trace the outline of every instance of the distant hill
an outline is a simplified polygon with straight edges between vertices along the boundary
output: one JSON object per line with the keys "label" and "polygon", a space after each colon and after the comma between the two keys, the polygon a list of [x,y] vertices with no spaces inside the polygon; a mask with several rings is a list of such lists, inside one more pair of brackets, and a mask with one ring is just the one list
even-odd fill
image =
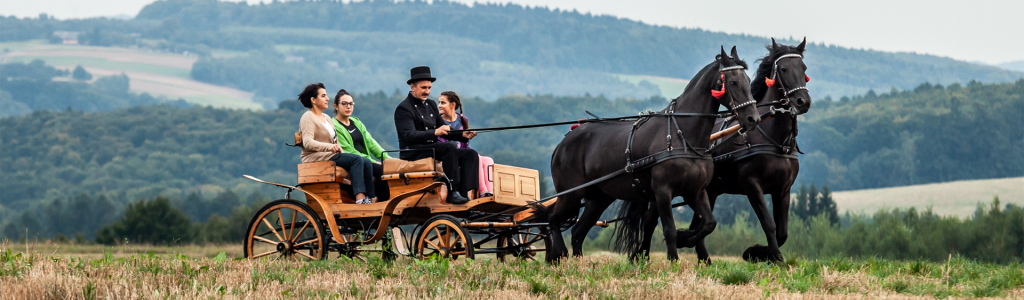
{"label": "distant hill", "polygon": [[999,64],[998,66],[1008,70],[1016,71],[1020,72],[1024,72],[1024,61],[1012,61],[1014,62],[1010,62]]}
{"label": "distant hill", "polygon": [[[347,78],[379,74],[385,69],[398,79],[414,64],[432,64],[444,75],[483,72],[480,61],[497,61],[511,64],[513,70],[524,66],[565,70],[587,70],[617,74],[646,75],[686,79],[711,60],[722,45],[738,45],[740,56],[751,62],[765,54],[764,45],[770,42],[767,38],[651,25],[625,19],[514,5],[477,4],[472,7],[447,1],[415,2],[368,1],[351,3],[294,1],[255,5],[226,2],[191,1],[157,1],[142,9],[136,19],[162,22],[162,27],[181,28],[156,35],[178,43],[203,43],[213,48],[258,49],[268,44],[306,45],[340,50],[332,58],[341,68],[361,70]],[[886,91],[891,88],[910,89],[924,82],[947,84],[955,82],[1008,82],[1023,77],[1023,73],[936,56],[861,50],[813,44],[808,47],[806,61],[813,81],[810,86],[814,97],[864,94],[867,90]],[[542,72],[513,72],[510,77],[539,76]],[[810,37],[811,41],[828,41],[828,36]],[[386,86],[398,86],[392,78]],[[797,41],[781,41],[792,45]],[[251,28],[240,31],[239,26]]]}
{"label": "distant hill", "polygon": [[973,216],[979,203],[987,209],[994,197],[998,196],[1002,204],[1014,204],[1018,206],[1024,206],[1024,177],[994,179],[954,181],[950,182],[896,187],[835,192],[833,196],[837,203],[840,213],[846,212],[871,214],[882,208],[904,208],[914,207],[920,211],[930,207],[936,214],[945,215],[956,215],[962,217]]}
{"label": "distant hill", "polygon": [[1024,176],[1024,119],[1020,115],[1024,110],[1024,78],[1013,83],[987,85],[972,81],[965,85],[953,84],[947,86],[923,84],[912,90],[894,90],[884,94],[869,93],[850,100],[830,102],[820,100],[800,119],[798,140],[802,150],[807,154],[802,156],[799,181],[829,186],[834,190],[847,190],[888,187],[963,180],[1000,178]]}

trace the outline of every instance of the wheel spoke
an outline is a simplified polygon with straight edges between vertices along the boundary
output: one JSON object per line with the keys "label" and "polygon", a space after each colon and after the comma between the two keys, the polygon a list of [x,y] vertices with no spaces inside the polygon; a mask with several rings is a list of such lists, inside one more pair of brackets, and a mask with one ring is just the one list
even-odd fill
{"label": "wheel spoke", "polygon": [[427,243],[427,244],[431,246],[435,249],[440,249],[440,247],[429,240],[425,240],[423,241]]}
{"label": "wheel spoke", "polygon": [[316,258],[310,255],[308,255],[302,252],[296,251],[295,253],[306,257],[312,260],[316,260]]}
{"label": "wheel spoke", "polygon": [[452,228],[446,226],[443,239],[445,242],[447,247],[451,248],[454,244],[452,238]]}
{"label": "wheel spoke", "polygon": [[289,235],[288,236],[290,241],[293,240],[294,240],[295,236],[291,234],[294,234],[295,223],[298,212],[297,210],[293,210],[293,215],[291,223],[289,227],[290,231]]}
{"label": "wheel spoke", "polygon": [[262,220],[271,230],[279,240],[280,241],[286,241],[281,236],[274,228],[269,221],[268,221],[264,218],[262,218]]}
{"label": "wheel spoke", "polygon": [[298,237],[298,236],[302,236],[301,235],[307,227],[309,225],[310,221],[307,221],[303,226],[298,233],[292,236],[291,241],[293,244]]}
{"label": "wheel spoke", "polygon": [[463,250],[461,251],[452,252],[449,254],[454,255],[467,255],[467,251],[465,250]]}
{"label": "wheel spoke", "polygon": [[252,259],[254,259],[269,255],[278,252],[275,250],[274,250],[264,253],[253,256]]}
{"label": "wheel spoke", "polygon": [[279,209],[278,208],[277,213],[279,216],[279,224],[281,225],[282,233],[284,236],[284,240],[290,240],[290,236],[288,234],[287,230],[284,225],[283,221],[284,219],[281,211],[284,209]]}
{"label": "wheel spoke", "polygon": [[297,247],[313,243],[319,240],[315,238],[314,238],[307,241],[303,241],[305,242],[295,244],[293,247]]}
{"label": "wheel spoke", "polygon": [[447,244],[440,232],[438,228],[439,227],[434,227],[433,229],[440,245],[442,246],[440,247],[447,247]]}
{"label": "wheel spoke", "polygon": [[274,242],[268,239],[259,236],[255,236],[254,234],[253,238],[256,240],[273,245],[279,244],[276,242]]}

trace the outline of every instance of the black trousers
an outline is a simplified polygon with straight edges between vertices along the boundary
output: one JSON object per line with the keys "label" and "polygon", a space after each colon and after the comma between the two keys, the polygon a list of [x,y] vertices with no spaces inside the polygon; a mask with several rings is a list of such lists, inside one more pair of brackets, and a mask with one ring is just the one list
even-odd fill
{"label": "black trousers", "polygon": [[400,158],[404,160],[416,160],[432,156],[430,149],[434,150],[435,159],[441,161],[444,174],[448,177],[454,189],[458,191],[462,195],[468,197],[468,191],[478,189],[479,155],[474,149],[458,149],[454,142],[444,142],[442,143],[436,143],[410,146],[406,149],[417,150],[421,151],[401,151]]}
{"label": "black trousers", "polygon": [[383,174],[383,165],[378,163],[371,163],[371,165],[374,181],[374,189],[378,199],[378,201],[382,201],[390,199],[390,192],[389,187],[387,182],[381,179]]}

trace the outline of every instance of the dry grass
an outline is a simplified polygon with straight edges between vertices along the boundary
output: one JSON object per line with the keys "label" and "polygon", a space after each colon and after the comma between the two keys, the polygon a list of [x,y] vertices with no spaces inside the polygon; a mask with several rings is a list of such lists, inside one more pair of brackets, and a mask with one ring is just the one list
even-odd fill
{"label": "dry grass", "polygon": [[[536,262],[497,263],[491,255],[481,255],[474,261],[416,260],[401,258],[392,264],[373,257],[366,261],[337,258],[307,263],[288,261],[251,261],[224,254],[210,256],[211,251],[240,249],[238,245],[198,247],[156,247],[134,246],[112,247],[45,244],[28,244],[20,244],[5,244],[0,250],[0,299],[182,298],[229,299],[273,298],[326,298],[393,299],[397,298],[490,299],[705,299],[721,298],[742,299],[919,299],[952,296],[983,296],[1024,297],[1021,287],[977,293],[978,288],[965,281],[948,284],[959,273],[956,261],[913,268],[915,275],[897,265],[885,267],[893,270],[878,275],[879,262],[852,267],[857,264],[789,261],[786,265],[749,264],[732,258],[718,258],[711,267],[696,266],[694,257],[686,256],[678,263],[669,263],[662,257],[654,257],[649,264],[631,264],[618,254],[598,253],[553,266]],[[940,286],[931,290],[920,288],[931,285]]]}
{"label": "dry grass", "polygon": [[975,212],[976,206],[979,202],[986,206],[992,201],[993,197],[998,195],[1002,203],[1013,203],[1024,207],[1024,177],[1011,178],[959,181],[888,188],[834,192],[833,195],[837,203],[840,213],[846,212],[871,214],[882,208],[903,208],[916,207],[919,211],[931,207],[936,214],[943,215],[956,215],[962,217],[970,216]]}

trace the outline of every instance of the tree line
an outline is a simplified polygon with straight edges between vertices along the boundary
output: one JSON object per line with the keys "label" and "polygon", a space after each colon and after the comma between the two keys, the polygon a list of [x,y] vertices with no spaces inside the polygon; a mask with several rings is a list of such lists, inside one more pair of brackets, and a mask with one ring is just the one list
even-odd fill
{"label": "tree line", "polygon": [[1016,115],[1024,111],[1024,78],[1013,83],[988,85],[973,81],[963,86],[959,84],[943,85],[925,83],[912,90],[895,90],[882,94],[871,92],[851,99],[845,97],[837,101],[815,101],[810,111],[800,120],[798,143],[807,155],[802,155],[799,182],[813,182],[840,190],[887,187],[971,179],[1005,178],[1024,175],[1024,130],[1024,119]]}
{"label": "tree line", "polygon": [[[294,93],[288,82],[314,80],[357,87],[356,92],[388,91],[403,79],[411,65],[432,65],[444,79],[438,84],[490,100],[513,93],[534,94],[578,95],[588,92],[596,96],[645,98],[653,94],[672,95],[682,91],[663,91],[650,84],[628,84],[614,74],[652,75],[686,79],[711,60],[721,45],[737,45],[742,57],[751,62],[764,55],[768,38],[650,25],[625,19],[509,4],[482,4],[470,6],[449,1],[421,2],[366,1],[362,2],[316,1],[286,1],[251,5],[233,2],[175,0],[154,2],[143,8],[134,20],[105,19],[58,20],[42,15],[38,18],[0,17],[0,42],[52,38],[55,30],[78,31],[82,45],[143,47],[180,53],[187,51],[206,57],[195,65],[194,79],[255,92],[260,101],[269,105]],[[810,86],[813,97],[857,95],[871,90],[911,89],[922,82],[949,83],[976,80],[983,82],[1009,82],[1022,77],[1022,73],[934,56],[852,49],[811,43],[805,57],[813,81]],[[244,52],[235,58],[212,55],[222,49]],[[779,39],[782,43],[797,44],[795,40]],[[261,64],[275,66],[269,72]]]}

